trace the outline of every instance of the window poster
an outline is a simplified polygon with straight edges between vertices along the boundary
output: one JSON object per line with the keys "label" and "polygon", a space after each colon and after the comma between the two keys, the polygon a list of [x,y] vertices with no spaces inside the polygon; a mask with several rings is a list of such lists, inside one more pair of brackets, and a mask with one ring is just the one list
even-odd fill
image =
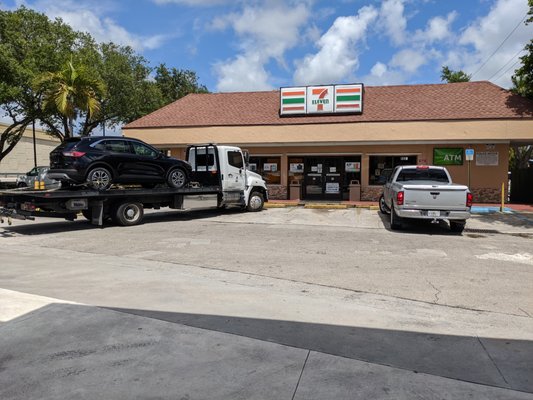
{"label": "window poster", "polygon": [[248,166],[250,171],[254,171],[253,172],[257,171],[257,164],[255,163],[249,163]]}
{"label": "window poster", "polygon": [[336,194],[339,193],[339,188],[340,190],[339,183],[337,182],[327,182],[326,185],[326,193],[332,194]]}
{"label": "window poster", "polygon": [[273,172],[277,172],[277,164],[275,163],[264,163],[263,168],[264,171]]}
{"label": "window poster", "polygon": [[345,172],[359,172],[360,170],[360,162],[345,162]]}
{"label": "window poster", "polygon": [[302,173],[304,169],[304,164],[302,163],[290,163],[290,172],[298,172]]}

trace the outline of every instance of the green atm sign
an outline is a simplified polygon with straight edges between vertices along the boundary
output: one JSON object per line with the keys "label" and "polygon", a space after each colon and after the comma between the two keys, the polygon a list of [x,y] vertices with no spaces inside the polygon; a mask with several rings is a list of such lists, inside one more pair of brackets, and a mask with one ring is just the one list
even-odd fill
{"label": "green atm sign", "polygon": [[463,148],[434,148],[433,163],[435,165],[463,165]]}

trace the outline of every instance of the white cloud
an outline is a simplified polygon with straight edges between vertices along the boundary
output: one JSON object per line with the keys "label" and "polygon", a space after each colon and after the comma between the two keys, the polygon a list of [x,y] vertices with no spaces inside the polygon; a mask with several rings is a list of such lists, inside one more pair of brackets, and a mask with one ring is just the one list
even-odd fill
{"label": "white cloud", "polygon": [[449,13],[446,17],[438,16],[433,18],[428,21],[427,26],[425,30],[417,30],[415,34],[415,40],[428,43],[432,43],[438,41],[442,41],[448,39],[453,36],[451,29],[451,25],[457,17],[458,13],[454,11]]}
{"label": "white cloud", "polygon": [[[513,66],[514,60],[518,60],[518,55],[513,61],[513,56],[523,48],[533,35],[533,26],[519,23],[525,16],[528,10],[527,2],[520,0],[497,0],[487,15],[476,20],[466,28],[460,37],[459,44],[463,46],[462,50],[451,51],[448,55],[448,59],[467,73],[475,73],[473,79],[477,80],[490,78],[497,84],[508,88],[511,84],[511,77],[518,65],[508,70],[504,75],[499,78],[499,74],[506,72],[505,67],[500,73],[496,72],[509,61],[509,66]],[[490,56],[517,25],[519,25],[515,31],[497,52],[494,56]]]}
{"label": "white cloud", "polygon": [[405,0],[384,0],[381,6],[380,13],[380,17],[378,22],[378,26],[383,29],[393,44],[397,46],[403,44],[405,41],[406,34],[407,20],[404,14],[404,4]]}
{"label": "white cloud", "polygon": [[191,6],[210,6],[222,4],[231,2],[231,0],[151,0],[155,3],[159,5],[174,4],[181,4]]}
{"label": "white cloud", "polygon": [[338,17],[328,31],[319,39],[318,43],[319,51],[313,55],[307,55],[304,59],[297,62],[297,68],[294,75],[295,84],[308,84],[331,83],[338,82],[353,75],[359,64],[359,52],[357,46],[364,41],[369,24],[373,22],[377,18],[378,12],[373,6],[365,6],[359,10],[358,14],[354,16]]}
{"label": "white cloud", "polygon": [[377,62],[371,69],[371,74],[377,77],[383,77],[387,71],[388,69],[386,65],[380,62]]}
{"label": "white cloud", "polygon": [[163,35],[142,36],[131,33],[111,18],[105,16],[108,9],[98,3],[89,3],[81,4],[72,0],[39,0],[32,7],[39,11],[43,12],[51,18],[60,18],[74,29],[77,30],[90,33],[98,42],[107,42],[111,41],[118,44],[131,46],[134,50],[141,51],[148,49],[154,49],[160,47],[169,36]]}
{"label": "white cloud", "polygon": [[397,67],[409,73],[415,73],[421,66],[425,64],[427,60],[426,57],[422,51],[418,51],[411,49],[405,49],[396,53],[391,60],[390,65],[394,67]]}
{"label": "white cloud", "polygon": [[267,90],[273,89],[268,82],[269,76],[264,67],[263,59],[258,54],[250,53],[252,54],[240,55],[235,59],[227,63],[220,63],[215,65],[215,71],[219,77],[217,85],[219,91],[224,92],[232,91]]}
{"label": "white cloud", "polygon": [[273,88],[269,82],[271,78],[264,66],[272,59],[277,61],[279,65],[286,68],[284,57],[285,52],[296,45],[300,39],[300,32],[310,16],[310,11],[306,2],[288,3],[272,1],[266,3],[262,6],[245,6],[241,13],[235,13],[217,18],[210,24],[210,29],[225,29],[230,26],[235,32],[240,40],[239,46],[241,53],[234,58],[223,62],[216,63],[214,69],[218,77],[217,87],[219,91],[252,90],[261,90]]}

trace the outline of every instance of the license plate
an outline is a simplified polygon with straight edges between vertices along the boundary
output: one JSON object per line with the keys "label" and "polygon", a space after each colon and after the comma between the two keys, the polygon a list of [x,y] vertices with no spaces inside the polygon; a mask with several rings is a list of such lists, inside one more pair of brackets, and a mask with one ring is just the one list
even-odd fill
{"label": "license plate", "polygon": [[426,214],[430,217],[440,217],[441,214],[440,211],[428,211],[428,214]]}

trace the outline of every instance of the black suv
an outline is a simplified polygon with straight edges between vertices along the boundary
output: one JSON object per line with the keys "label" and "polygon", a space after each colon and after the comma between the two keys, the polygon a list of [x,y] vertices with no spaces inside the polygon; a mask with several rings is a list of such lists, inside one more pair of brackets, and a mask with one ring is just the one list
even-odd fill
{"label": "black suv", "polygon": [[86,183],[92,188],[100,190],[107,190],[112,183],[139,184],[147,188],[152,188],[160,183],[167,183],[170,187],[177,188],[183,187],[189,182],[192,169],[190,164],[184,161],[169,157],[147,144],[137,139],[121,137],[111,137],[96,137],[74,138],[68,139],[50,153],[50,168],[47,177],[67,183],[73,183],[77,184]]}

